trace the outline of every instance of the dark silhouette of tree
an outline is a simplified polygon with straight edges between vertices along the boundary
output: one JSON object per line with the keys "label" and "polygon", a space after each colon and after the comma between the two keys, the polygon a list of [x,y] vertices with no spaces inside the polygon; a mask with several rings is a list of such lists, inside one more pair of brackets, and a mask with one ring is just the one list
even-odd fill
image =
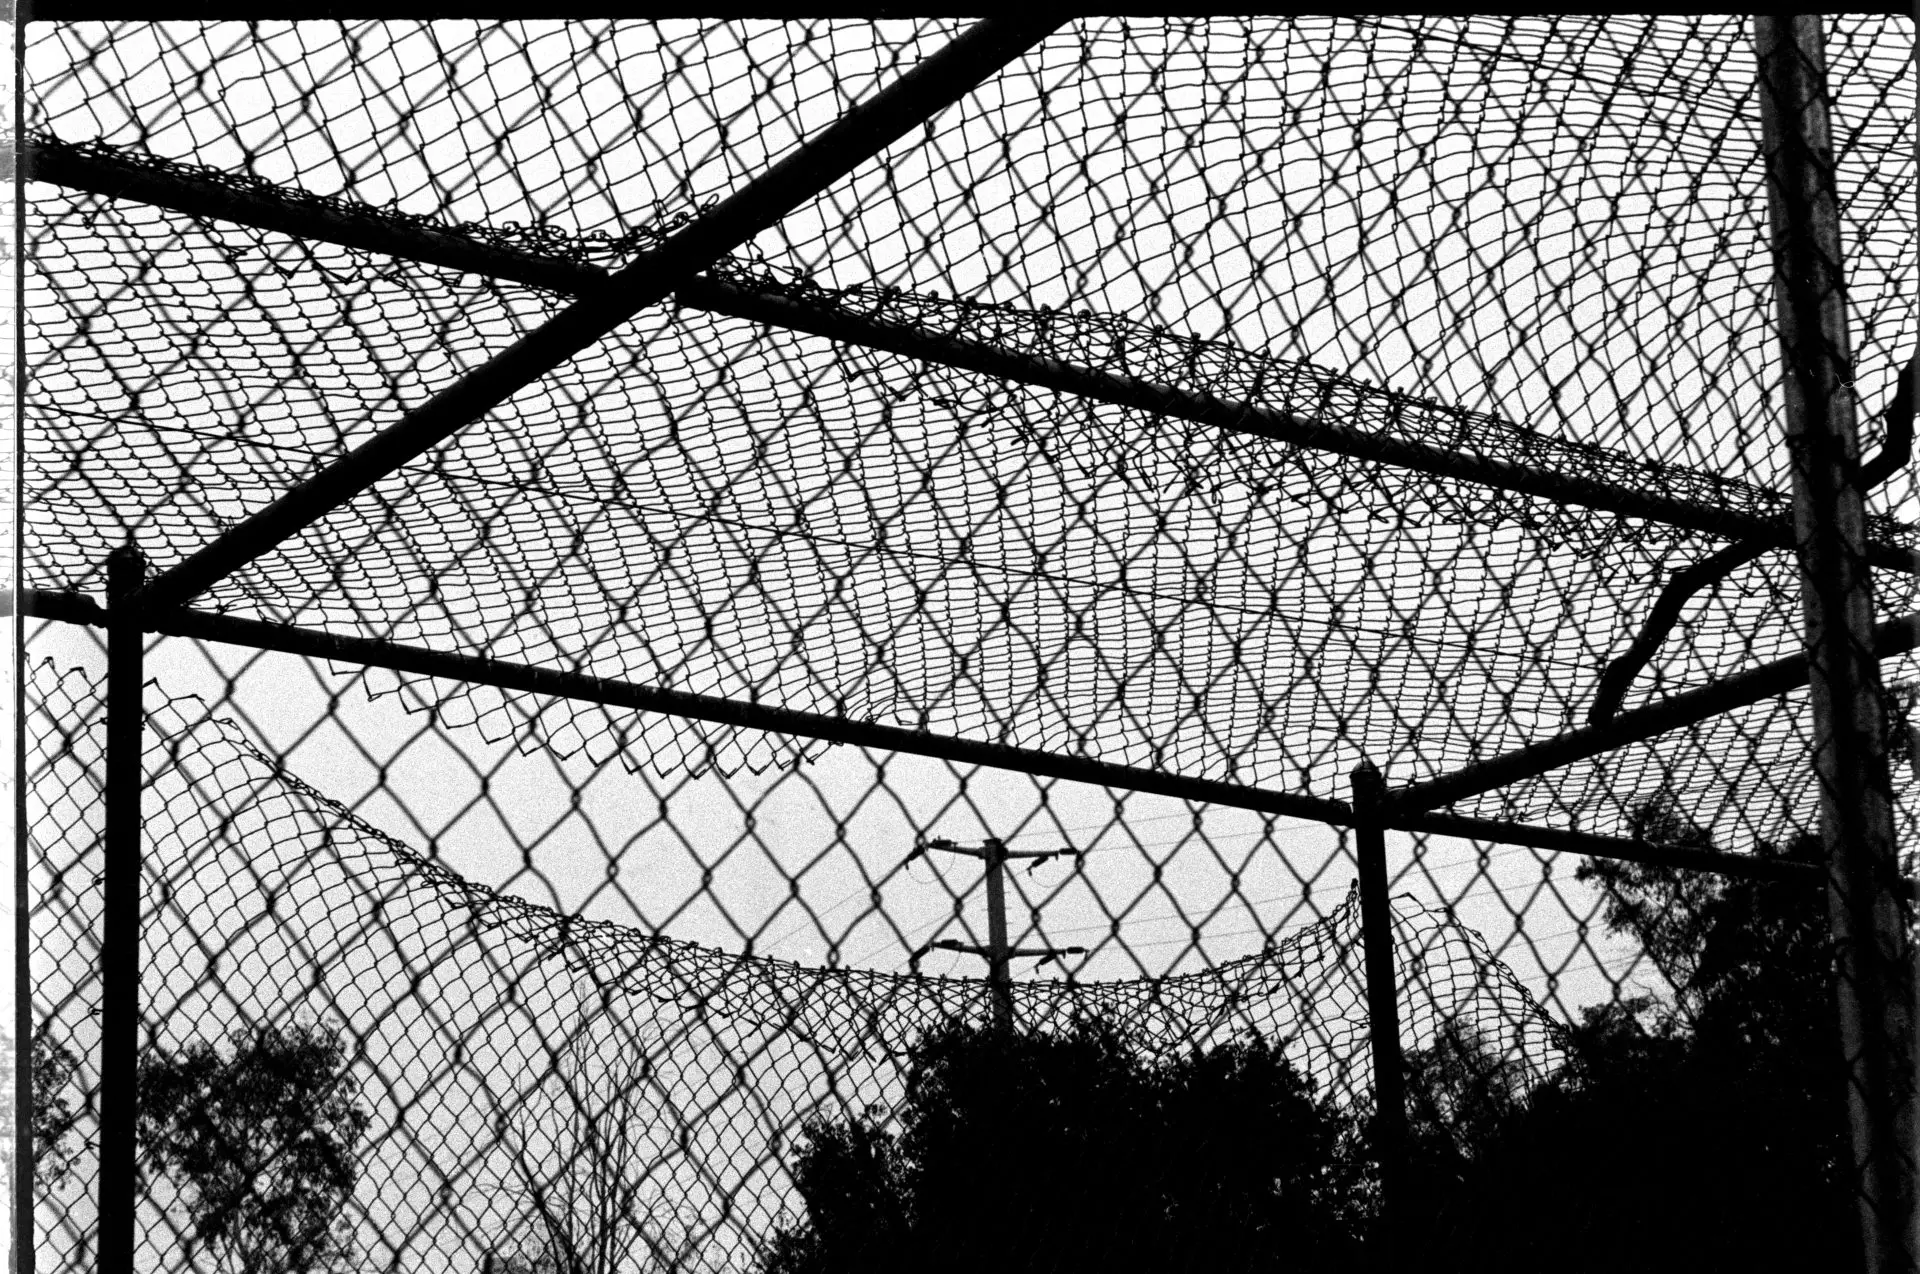
{"label": "dark silhouette of tree", "polygon": [[1445,1024],[1428,1048],[1410,1051],[1405,1058],[1409,1156],[1413,1191],[1418,1198],[1429,1199],[1456,1190],[1465,1180],[1479,1154],[1521,1110],[1534,1077],[1520,1058],[1494,1049],[1474,1025],[1453,1019]]}
{"label": "dark silhouette of tree", "polygon": [[192,1043],[176,1054],[157,1048],[144,1059],[140,1071],[139,1135],[146,1156],[187,1192],[193,1220],[192,1241],[241,1274],[293,1274],[338,1268],[351,1256],[351,1243],[337,1219],[359,1176],[355,1148],[369,1124],[339,1036],[326,1026],[261,1026],[232,1035],[226,1056],[211,1043]]}
{"label": "dark silhouette of tree", "polygon": [[[1589,861],[1575,874],[1605,891],[1608,928],[1634,937],[1671,989],[1588,1010],[1571,1033],[1568,1065],[1560,1075],[1492,1114],[1453,1128],[1462,1145],[1453,1153],[1433,1134],[1415,1138],[1420,1187],[1414,1223],[1430,1269],[1488,1271],[1797,1271],[1853,1267],[1852,1212],[1841,1168],[1846,1126],[1824,896],[1819,886],[1747,880],[1613,861]],[[1635,830],[1649,840],[1711,848],[1713,840],[1663,796],[1640,808]],[[1411,1120],[1418,1130],[1426,1088],[1449,1069],[1422,1056],[1410,1068]],[[1785,845],[1759,844],[1758,853],[1818,859],[1818,841],[1799,837]]]}
{"label": "dark silhouette of tree", "polygon": [[1122,1273],[1135,1272],[1353,1269],[1367,1193],[1351,1120],[1320,1100],[1273,1043],[1249,1038],[1158,1065],[1141,1060],[1108,1026],[1090,1022],[1063,1034],[1004,1033],[955,1025],[924,1038],[911,1056],[904,1102],[889,1129],[879,1117],[810,1124],[791,1170],[808,1213],[805,1222],[776,1233],[761,1259],[761,1274],[862,1274],[911,1269],[941,1274],[983,1270]]}

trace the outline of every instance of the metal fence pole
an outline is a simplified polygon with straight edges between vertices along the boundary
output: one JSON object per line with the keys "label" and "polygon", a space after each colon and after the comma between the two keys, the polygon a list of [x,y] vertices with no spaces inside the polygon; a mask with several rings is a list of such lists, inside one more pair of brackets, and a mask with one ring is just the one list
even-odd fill
{"label": "metal fence pole", "polygon": [[15,1274],[33,1274],[35,1264],[33,1178],[36,1172],[33,1139],[31,1063],[35,1028],[30,981],[31,941],[27,831],[25,811],[25,716],[23,692],[26,666],[18,616],[14,618],[13,651],[16,663],[16,681],[12,698],[16,728],[8,763],[14,774],[14,921],[15,965],[13,983],[15,1006],[13,1015],[14,1069],[7,1081],[13,1086],[14,1120],[7,1132],[14,1145],[13,1216],[10,1268]]}
{"label": "metal fence pole", "polygon": [[1911,941],[1900,884],[1879,674],[1870,636],[1873,619],[1846,308],[1840,219],[1820,17],[1792,15],[1755,18],[1778,312],[1784,367],[1783,388],[1810,672],[1809,687],[1829,884],[1829,914],[1838,957],[1838,1013],[1847,1071],[1852,1164],[1866,1268],[1874,1274],[1906,1274],[1920,1267],[1916,1222],[1914,1143],[1915,1054]]}
{"label": "metal fence pole", "polygon": [[[27,802],[28,763],[26,697],[28,666],[25,645],[24,608],[17,606],[7,622],[14,676],[10,698],[15,724],[8,761],[13,780],[14,931],[13,1010],[14,1068],[7,1081],[14,1086],[14,1122],[6,1134],[13,1139],[13,1221],[9,1268],[13,1274],[34,1274],[36,1263],[33,1184],[36,1172],[33,1138],[32,1057],[36,1023],[32,992],[32,939]],[[5,586],[18,587],[17,563]]]}
{"label": "metal fence pole", "polygon": [[1372,1138],[1381,1176],[1382,1202],[1379,1257],[1374,1268],[1396,1269],[1401,1239],[1399,1231],[1405,1204],[1407,1128],[1392,921],[1385,857],[1383,810],[1385,788],[1381,773],[1370,761],[1364,761],[1351,772],[1351,792],[1358,867],[1371,1048],[1374,1071],[1375,1120]]}
{"label": "metal fence pole", "polygon": [[143,632],[136,613],[123,603],[144,583],[146,560],[131,544],[114,550],[107,562],[109,603],[100,979],[98,1270],[103,1274],[131,1274],[135,1266],[137,1180],[136,1125],[140,1006],[141,818],[143,719]]}

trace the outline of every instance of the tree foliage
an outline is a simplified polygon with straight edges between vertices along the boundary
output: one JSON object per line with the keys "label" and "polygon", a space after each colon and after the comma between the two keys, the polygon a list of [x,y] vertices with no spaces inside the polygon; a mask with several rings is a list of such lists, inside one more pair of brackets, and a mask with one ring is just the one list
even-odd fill
{"label": "tree foliage", "polygon": [[339,1036],[326,1026],[261,1026],[233,1034],[225,1054],[212,1043],[196,1042],[175,1053],[155,1048],[140,1068],[139,1134],[146,1156],[187,1191],[193,1218],[192,1240],[241,1274],[293,1274],[339,1267],[350,1254],[350,1240],[339,1224],[339,1214],[358,1181],[357,1145],[369,1124]]}
{"label": "tree foliage", "polygon": [[1496,1051],[1473,1025],[1456,1019],[1446,1022],[1428,1048],[1410,1052],[1405,1059],[1409,1134],[1413,1156],[1420,1169],[1459,1177],[1465,1166],[1522,1109],[1532,1076],[1518,1057]]}
{"label": "tree foliage", "polygon": [[911,1056],[904,1103],[885,1123],[879,1117],[810,1124],[791,1169],[808,1217],[776,1235],[761,1260],[762,1274],[877,1274],[880,1270],[1153,1272],[1353,1269],[1367,1192],[1349,1120],[1321,1100],[1272,1043],[1250,1038],[1155,1066],[1140,1059],[1107,1025],[1089,1023],[1064,1034],[1006,1033],[954,1026],[923,1039]]}
{"label": "tree foliage", "polygon": [[[1590,861],[1576,875],[1604,890],[1607,927],[1635,939],[1670,989],[1591,1009],[1570,1033],[1568,1066],[1551,1082],[1455,1126],[1454,1143],[1420,1130],[1421,1093],[1476,1070],[1470,1061],[1417,1056],[1410,1067],[1420,1188],[1416,1203],[1418,1243],[1432,1268],[1494,1272],[1523,1270],[1776,1271],[1849,1268],[1854,1259],[1850,1199],[1842,1170],[1846,1125],[1824,897],[1819,886],[1724,877],[1635,863]],[[1648,840],[1712,848],[1712,839],[1663,796],[1640,808],[1636,830]],[[1818,858],[1818,843],[1803,837],[1782,845],[1758,844],[1760,854]]]}

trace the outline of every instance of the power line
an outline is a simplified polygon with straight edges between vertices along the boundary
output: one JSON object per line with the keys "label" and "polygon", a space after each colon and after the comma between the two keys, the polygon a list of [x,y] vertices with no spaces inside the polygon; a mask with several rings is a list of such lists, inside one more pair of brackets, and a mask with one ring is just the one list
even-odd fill
{"label": "power line", "polygon": [[[1439,863],[1415,860],[1428,871],[1445,871],[1511,857],[1518,854],[1540,853],[1528,847],[1511,847],[1505,849]],[[1326,896],[1345,892],[1347,885],[1330,885],[1321,887],[1310,887],[1300,892],[1243,899],[1244,905],[1251,907],[1298,898],[1309,899],[1317,895]],[[1270,930],[1251,929],[1207,934],[1209,938],[1243,936],[1257,932],[1279,933],[1321,922],[1322,918],[1278,926]],[[1468,900],[1506,893],[1506,889],[1496,884],[1448,898],[1443,894],[1441,901],[1449,906]],[[1125,918],[1132,925],[1187,921],[1186,913],[1176,912]],[[818,914],[819,920],[838,911],[854,899],[870,892],[871,885],[850,892]],[[1111,923],[1050,929],[1055,934],[1075,934],[1110,929]],[[801,923],[772,945],[776,947],[802,932],[811,921]],[[942,916],[922,926],[912,936],[917,939],[927,931],[950,917]],[[1138,944],[1145,946],[1168,946],[1181,939],[1164,939]],[[890,942],[873,949],[869,956],[860,958],[859,964],[886,950]],[[1146,842],[1142,846],[1179,843],[1172,841]],[[1403,873],[1398,883],[1405,883],[1407,873]],[[1089,849],[1083,853],[1103,852]]]}

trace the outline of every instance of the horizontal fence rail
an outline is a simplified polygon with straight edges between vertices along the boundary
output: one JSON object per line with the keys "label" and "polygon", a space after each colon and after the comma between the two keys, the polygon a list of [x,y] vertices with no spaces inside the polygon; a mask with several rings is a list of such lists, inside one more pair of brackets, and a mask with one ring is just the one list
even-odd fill
{"label": "horizontal fence rail", "polygon": [[[1745,491],[1724,480],[1691,475],[1736,497],[1726,505],[1708,504],[1588,478],[1576,466],[1550,470],[1355,429],[1313,415],[1275,410],[955,337],[946,333],[804,300],[775,289],[721,277],[697,274],[678,283],[674,303],[1142,411],[1435,476],[1646,519],[1717,537],[1792,547],[1784,495]],[[99,194],[580,296],[592,294],[611,274],[598,266],[472,240],[435,228],[346,211],[334,204],[299,200],[272,188],[235,186],[105,153],[31,138],[25,145],[22,170],[27,179],[48,181]],[[1875,567],[1920,575],[1920,559],[1906,546],[1883,541],[1870,550]],[[1779,504],[1779,516],[1762,518],[1740,505]],[[1417,413],[1428,406],[1409,399],[1400,409]]]}
{"label": "horizontal fence rail", "polygon": [[[992,767],[1346,826],[1354,821],[1345,801],[1177,775],[1169,772],[853,720],[842,717],[592,677],[577,673],[183,609],[142,616],[148,631],[491,686],[528,693]],[[1389,828],[1765,879],[1816,881],[1818,868],[1795,862],[1653,844],[1562,829],[1407,809],[1392,791],[1383,807]],[[76,624],[106,626],[108,613],[85,595],[29,590],[22,595],[24,615]],[[1743,684],[1751,702],[1805,685],[1805,664],[1788,659]],[[1608,728],[1631,732],[1639,723],[1631,712]],[[1660,711],[1661,730],[1686,724]],[[1911,649],[1911,624],[1889,628],[1906,639]],[[1716,706],[1696,720],[1726,708],[1717,697]]]}

